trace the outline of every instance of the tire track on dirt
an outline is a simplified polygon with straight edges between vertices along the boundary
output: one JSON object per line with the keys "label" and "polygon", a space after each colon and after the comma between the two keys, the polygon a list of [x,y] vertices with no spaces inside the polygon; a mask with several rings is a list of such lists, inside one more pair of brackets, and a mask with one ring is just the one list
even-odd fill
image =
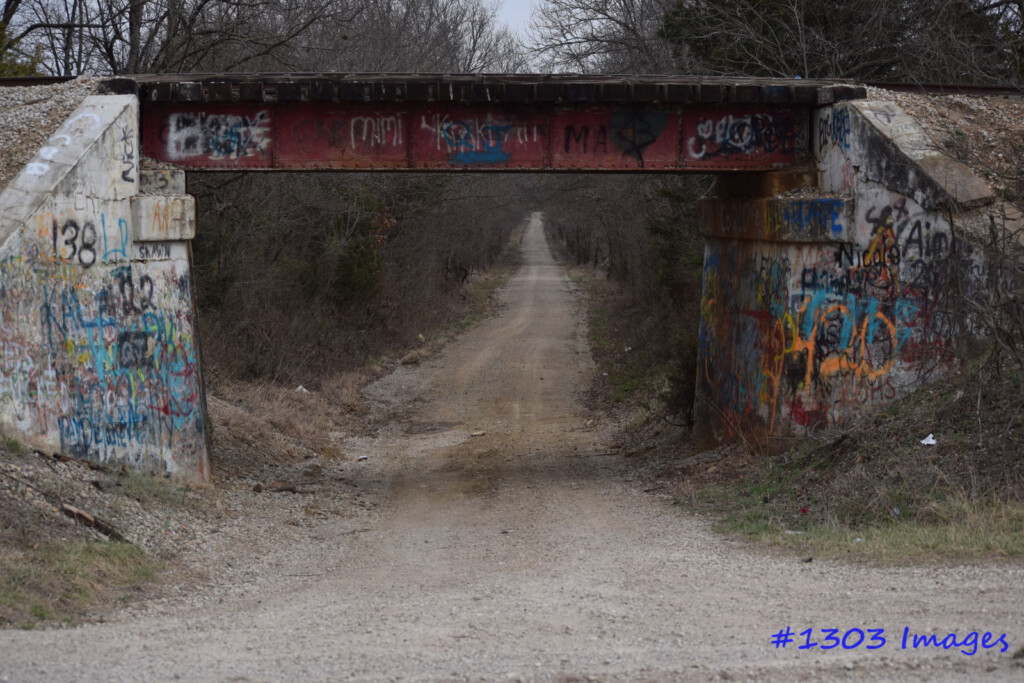
{"label": "tire track on dirt", "polygon": [[[981,629],[1007,633],[1014,649],[1024,640],[1024,571],[1019,564],[894,569],[815,562],[763,552],[712,534],[705,522],[630,484],[628,459],[607,453],[612,428],[595,423],[576,398],[594,376],[577,297],[544,242],[540,215],[533,215],[523,243],[524,264],[503,291],[501,313],[463,334],[438,355],[416,367],[402,367],[366,389],[381,426],[375,436],[348,439],[348,460],[344,475],[376,497],[379,512],[361,520],[331,518],[299,528],[302,535],[277,544],[260,539],[268,570],[248,580],[241,594],[210,601],[209,591],[163,613],[128,614],[108,624],[39,632],[0,632],[0,676],[15,680],[496,680],[858,680],[1018,680],[1022,669],[1006,654],[963,655],[955,651],[804,651],[772,648],[768,637],[780,628],[899,628],[908,624],[920,632]],[[243,576],[212,555],[209,570]],[[232,542],[246,544],[243,526]]]}

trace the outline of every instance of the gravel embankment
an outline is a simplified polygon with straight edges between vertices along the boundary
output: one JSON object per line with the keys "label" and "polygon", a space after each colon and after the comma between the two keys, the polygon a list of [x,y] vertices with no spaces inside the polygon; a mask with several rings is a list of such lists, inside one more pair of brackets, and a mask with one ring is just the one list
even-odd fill
{"label": "gravel embankment", "polygon": [[81,102],[85,97],[96,92],[98,80],[92,77],[84,76],[75,80],[60,84],[25,87],[0,87],[0,189],[6,186],[17,174],[61,123]]}
{"label": "gravel embankment", "polygon": [[1024,174],[1020,156],[1013,152],[1024,141],[1024,102],[1003,97],[981,97],[962,95],[929,95],[868,88],[868,98],[893,102],[909,115],[913,116],[927,133],[938,150],[946,152],[966,164],[998,193],[1006,190],[1007,182]]}
{"label": "gravel embankment", "polygon": [[62,512],[62,505],[66,504],[100,518],[108,523],[127,540],[157,557],[168,558],[199,547],[210,523],[198,508],[207,504],[199,493],[190,489],[148,480],[140,475],[124,478],[106,468],[94,469],[84,462],[64,460],[40,453],[19,455],[0,451],[0,521],[18,526],[41,542],[83,538],[106,539],[105,535],[78,523]]}

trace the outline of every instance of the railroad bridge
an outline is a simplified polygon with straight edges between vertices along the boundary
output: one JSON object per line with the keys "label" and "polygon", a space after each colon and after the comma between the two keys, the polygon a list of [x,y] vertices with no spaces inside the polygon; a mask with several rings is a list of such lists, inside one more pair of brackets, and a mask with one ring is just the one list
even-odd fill
{"label": "railroad bridge", "polygon": [[740,430],[770,437],[837,423],[915,388],[930,375],[955,336],[948,286],[953,270],[985,279],[981,254],[961,249],[972,268],[951,265],[953,220],[974,221],[993,194],[971,171],[938,152],[916,122],[890,103],[868,101],[860,84],[804,80],[722,79],[670,76],[600,77],[537,75],[316,74],[292,75],[189,74],[111,78],[70,116],[0,195],[0,366],[0,428],[33,447],[195,478],[208,477],[206,413],[191,277],[190,241],[196,232],[195,201],[186,192],[186,171],[324,171],[719,173],[718,195],[699,206],[706,241],[698,368],[698,421],[708,437],[731,438]]}
{"label": "railroad bridge", "polygon": [[814,108],[864,96],[864,87],[809,81],[734,81],[676,77],[582,78],[578,76],[421,76],[417,75],[234,77],[212,75],[170,79],[160,76],[113,81],[110,88],[137,95],[142,105],[142,145],[146,156],[188,168],[217,169],[334,170],[389,170],[672,171],[768,170],[810,160],[810,111]]}

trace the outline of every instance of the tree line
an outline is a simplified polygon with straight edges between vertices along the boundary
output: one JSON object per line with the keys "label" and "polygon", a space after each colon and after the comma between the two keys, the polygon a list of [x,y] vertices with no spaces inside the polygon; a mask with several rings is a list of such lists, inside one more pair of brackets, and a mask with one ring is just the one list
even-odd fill
{"label": "tree line", "polygon": [[[1024,0],[620,0],[546,0],[536,3],[529,32],[515,36],[501,23],[491,0],[0,0],[0,75],[58,75],[184,72],[477,72],[681,73],[919,82],[1022,83]],[[314,174],[233,175],[190,173],[189,190],[200,200],[200,229],[195,244],[196,280],[209,360],[242,376],[285,377],[350,364],[390,343],[402,343],[450,315],[469,272],[490,265],[517,221],[534,208],[546,211],[555,237],[573,260],[602,269],[620,288],[631,309],[646,322],[651,353],[678,365],[685,380],[696,328],[702,243],[693,218],[696,200],[713,192],[713,180],[688,177],[568,176],[552,181],[534,176]],[[659,334],[671,320],[672,334]]]}
{"label": "tree line", "polygon": [[6,65],[18,65],[21,69],[56,75],[203,72],[315,71],[320,72],[371,71],[516,71],[525,67],[513,35],[495,21],[495,8],[481,0],[2,0],[0,7],[0,51]]}
{"label": "tree line", "polygon": [[674,73],[799,78],[845,78],[870,81],[1021,84],[1024,49],[1024,1],[974,0],[746,0],[548,0],[540,4],[534,16],[531,48],[545,66],[588,73]]}
{"label": "tree line", "polygon": [[513,72],[529,70],[577,71],[583,73],[679,73],[817,78],[845,78],[880,81],[1020,84],[1024,49],[1024,0],[698,0],[546,0],[536,3],[529,35],[518,38],[497,21],[494,0],[0,0],[0,74],[27,73],[59,75],[182,72],[281,71],[400,71]]}

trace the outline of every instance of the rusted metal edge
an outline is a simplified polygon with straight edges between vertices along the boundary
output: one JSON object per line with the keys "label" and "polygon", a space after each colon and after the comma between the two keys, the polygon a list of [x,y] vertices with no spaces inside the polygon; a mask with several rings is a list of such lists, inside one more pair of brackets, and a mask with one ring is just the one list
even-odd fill
{"label": "rusted metal edge", "polygon": [[792,79],[711,78],[688,76],[588,76],[529,74],[488,75],[440,74],[177,74],[128,76],[104,80],[103,86],[108,92],[137,95],[142,102],[224,103],[241,102],[301,102],[305,103],[410,102],[525,104],[758,104],[813,106],[866,97],[866,88],[849,81],[827,81]]}
{"label": "rusted metal edge", "polygon": [[[398,168],[367,165],[339,168],[320,166],[286,167],[259,167],[236,169],[224,167],[196,166],[181,166],[175,167],[188,173],[207,173],[216,174],[244,172],[261,174],[290,173],[294,172],[324,174],[351,173],[399,174],[526,174],[549,173],[553,174],[652,175],[708,175],[724,173],[735,174],[755,174],[773,171],[782,171],[792,168],[793,164],[778,163],[740,167],[724,163],[701,166],[679,166],[652,168],[564,167],[557,166],[515,167],[493,167],[461,165],[402,167]],[[168,163],[144,156],[144,163],[151,164]]]}

